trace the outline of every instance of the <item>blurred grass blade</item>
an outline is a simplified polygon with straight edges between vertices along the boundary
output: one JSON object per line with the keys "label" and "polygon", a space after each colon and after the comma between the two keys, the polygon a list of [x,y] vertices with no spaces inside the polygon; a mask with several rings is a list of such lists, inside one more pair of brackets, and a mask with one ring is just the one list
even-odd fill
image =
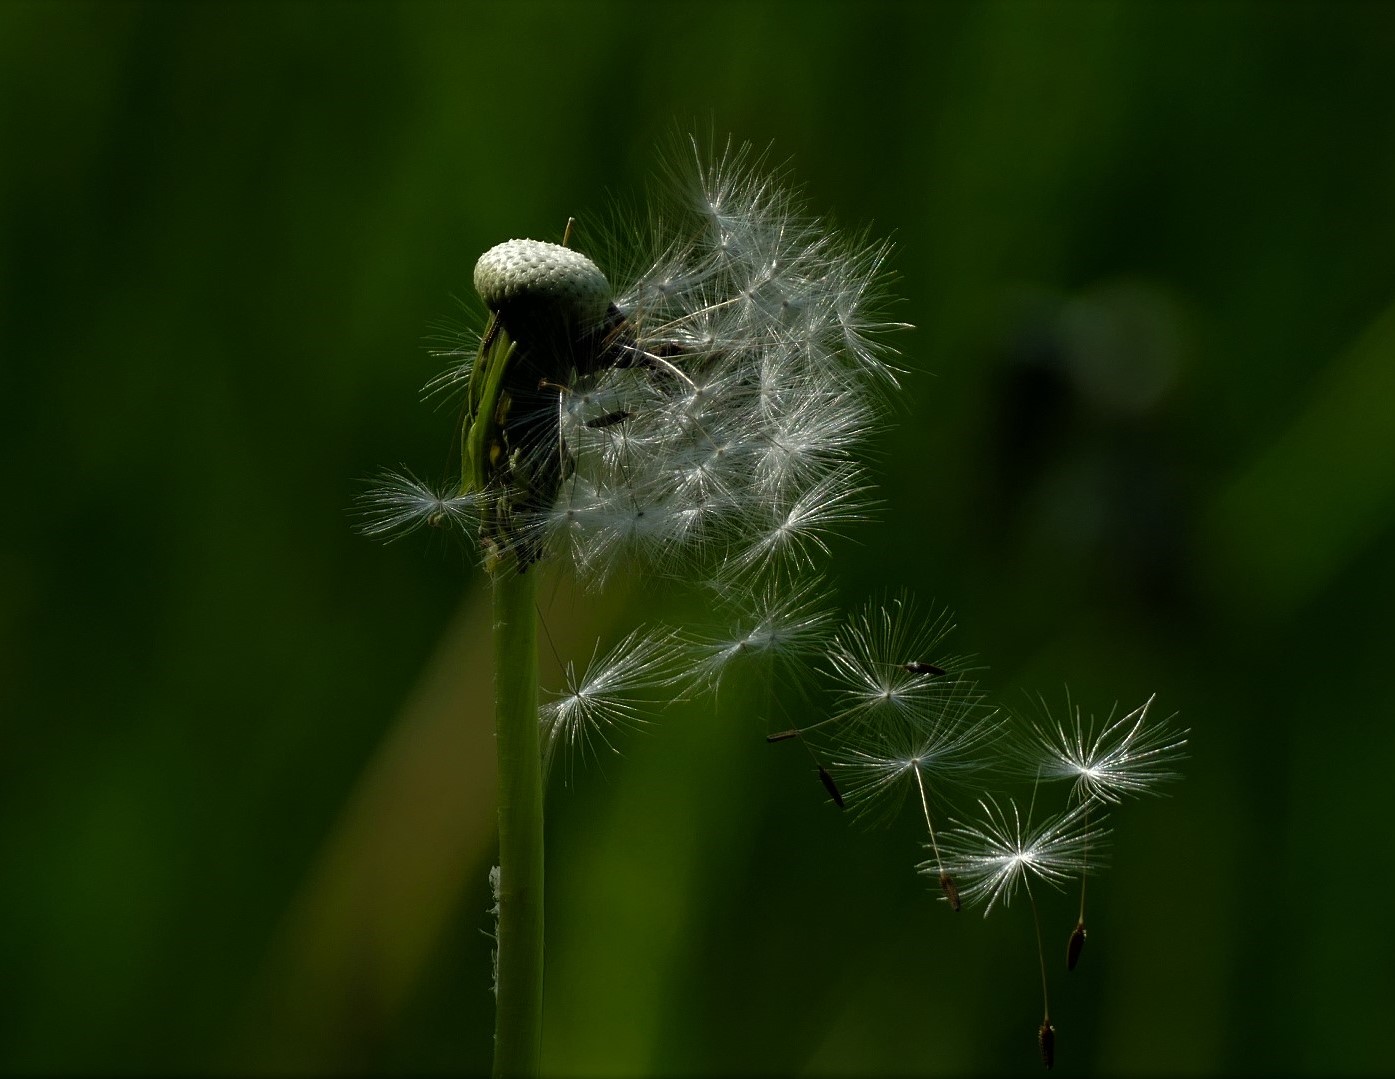
{"label": "blurred grass blade", "polygon": [[[359,1067],[391,1028],[459,906],[469,870],[484,863],[495,847],[495,764],[490,685],[490,650],[478,643],[488,639],[489,604],[471,600],[463,605],[350,799],[286,917],[272,951],[268,973],[237,1051],[248,1068],[315,1070]],[[488,970],[480,968],[481,1030],[489,1028]]]}
{"label": "blurred grass blade", "polygon": [[1307,406],[1287,430],[1220,491],[1203,521],[1200,548],[1210,563],[1205,567],[1212,587],[1224,598],[1220,608],[1242,607],[1256,617],[1281,620],[1289,617],[1345,568],[1388,523],[1395,494],[1395,429],[1390,406],[1395,399],[1395,306],[1390,305],[1343,356],[1326,367],[1305,399]]}

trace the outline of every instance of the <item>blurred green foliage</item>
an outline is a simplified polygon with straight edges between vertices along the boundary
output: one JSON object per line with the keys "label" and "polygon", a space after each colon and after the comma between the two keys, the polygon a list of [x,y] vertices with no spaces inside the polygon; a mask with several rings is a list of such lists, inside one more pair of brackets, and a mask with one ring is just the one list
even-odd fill
{"label": "blurred green foliage", "polygon": [[[6,466],[0,580],[0,1069],[19,1072],[480,1071],[488,1068],[492,754],[482,580],[460,552],[421,542],[378,548],[352,534],[346,514],[359,480],[383,464],[449,470],[452,415],[419,406],[433,327],[470,324],[469,275],[478,252],[511,235],[557,239],[567,218],[640,196],[662,138],[686,122],[772,145],[821,211],[895,235],[910,376],[879,470],[885,510],[837,549],[836,584],[846,598],[904,585],[959,612],[959,647],[981,653],[1007,700],[1063,687],[1098,713],[1157,694],[1193,730],[1188,780],[1171,795],[1118,813],[1113,870],[1095,886],[1090,949],[1052,1000],[1064,1073],[1390,1073],[1395,977],[1386,786],[1395,756],[1395,628],[1395,8],[1387,4],[112,3],[0,6],[0,460]],[[836,815],[796,754],[763,745],[761,722],[730,693],[717,714],[687,706],[550,796],[548,1070],[570,1075],[1034,1073],[1035,969],[1026,910],[952,918],[920,877],[915,822],[869,834]],[[563,656],[651,608],[629,596],[577,596],[558,584],[544,616]],[[1071,899],[1050,897],[1063,947]]]}

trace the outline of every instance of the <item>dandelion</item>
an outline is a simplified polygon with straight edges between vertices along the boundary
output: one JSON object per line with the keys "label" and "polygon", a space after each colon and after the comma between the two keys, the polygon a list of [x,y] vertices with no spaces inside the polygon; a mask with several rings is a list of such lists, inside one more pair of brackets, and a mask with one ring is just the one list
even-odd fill
{"label": "dandelion", "polygon": [[[1042,702],[1043,719],[1030,722],[1026,743],[1017,751],[1021,766],[1043,780],[1071,780],[1071,799],[1083,807],[1087,821],[1092,804],[1118,804],[1124,797],[1159,793],[1156,788],[1181,777],[1172,766],[1183,758],[1187,731],[1175,731],[1168,720],[1150,721],[1149,714],[1155,695],[1116,721],[1111,714],[1097,734],[1093,717],[1084,718],[1079,707],[1072,705],[1067,695],[1066,720],[1053,723]],[[1086,940],[1086,877],[1082,875],[1078,920],[1067,941],[1067,969],[1075,970]]]}
{"label": "dandelion", "polygon": [[[884,316],[887,245],[840,233],[814,215],[749,145],[709,146],[691,138],[674,161],[645,225],[620,229],[608,243],[573,245],[570,224],[560,243],[517,238],[492,246],[475,264],[474,281],[489,322],[468,348],[447,348],[449,369],[427,383],[426,397],[463,396],[460,483],[438,491],[405,472],[384,474],[360,505],[362,531],[382,539],[446,524],[474,534],[494,585],[496,723],[501,775],[496,1074],[536,1072],[542,1000],[542,759],[612,749],[617,731],[642,725],[656,691],[675,684],[678,660],[687,660],[689,686],[715,690],[732,664],[752,656],[784,669],[826,646],[831,622],[814,572],[832,533],[861,518],[870,504],[858,450],[885,415],[884,395],[897,384],[885,333],[901,327]],[[713,583],[713,596],[737,596],[735,624],[727,635],[682,645],[670,631],[635,631],[582,670],[566,665],[564,690],[538,709],[535,566],[564,565],[595,588],[620,571]],[[843,799],[822,763],[819,776],[837,803]]]}
{"label": "dandelion", "polygon": [[[1086,807],[1081,804],[1032,826],[1030,810],[1024,820],[1015,801],[1009,800],[1010,814],[990,795],[978,801],[984,815],[980,823],[959,823],[945,835],[941,847],[946,865],[965,885],[960,894],[964,904],[986,903],[985,917],[999,901],[1006,908],[1019,888],[1026,892],[1032,910],[1043,996],[1043,1019],[1038,1031],[1038,1045],[1046,1068],[1054,1066],[1055,1029],[1050,1017],[1048,987],[1038,908],[1030,886],[1033,879],[1055,888],[1088,870],[1086,851],[1101,844],[1108,833],[1097,823],[1089,824]],[[925,862],[920,865],[921,872],[943,872],[938,863]]]}
{"label": "dandelion", "polygon": [[[890,245],[838,230],[812,213],[763,154],[744,144],[704,144],[690,137],[669,160],[647,217],[589,243],[568,225],[559,243],[516,237],[481,254],[472,279],[489,317],[479,333],[442,352],[450,366],[425,386],[427,398],[461,397],[460,481],[436,489],[405,470],[383,473],[358,506],[360,531],[381,540],[446,526],[471,536],[493,584],[497,752],[499,756],[499,866],[491,878],[497,908],[495,1074],[537,1074],[542,1020],[543,781],[554,760],[615,753],[622,733],[644,727],[663,699],[718,692],[730,673],[749,663],[764,674],[782,727],[766,741],[802,743],[830,800],[862,816],[893,812],[913,796],[924,820],[931,857],[916,868],[936,877],[947,903],[1008,904],[1017,889],[1085,873],[1089,846],[1104,837],[1089,808],[1168,779],[1183,741],[1145,722],[1147,707],[1095,735],[1038,727],[1030,741],[1042,779],[1075,773],[1074,807],[1034,828],[986,797],[984,825],[940,828],[948,795],[982,773],[1002,724],[975,681],[972,657],[949,650],[950,615],[921,609],[905,594],[872,602],[839,626],[820,572],[836,536],[872,511],[865,446],[886,420],[899,375],[889,335],[905,326],[888,317]],[[539,706],[537,659],[538,576],[552,566],[596,590],[623,573],[699,585],[719,627],[703,634],[636,628],[608,650],[563,666],[563,687]],[[1045,1063],[1055,1060],[1043,962],[1044,1021],[1037,1035]]]}

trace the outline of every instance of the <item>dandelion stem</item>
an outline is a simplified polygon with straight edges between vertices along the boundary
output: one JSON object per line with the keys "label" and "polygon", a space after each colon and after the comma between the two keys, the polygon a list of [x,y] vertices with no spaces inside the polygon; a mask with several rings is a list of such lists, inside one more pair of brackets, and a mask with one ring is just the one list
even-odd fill
{"label": "dandelion stem", "polygon": [[937,871],[943,875],[943,866],[928,806],[928,801],[918,761],[913,769],[919,791],[920,800],[930,839],[932,848],[935,858]]}
{"label": "dandelion stem", "polygon": [[1024,884],[1032,911],[1043,994],[1043,1020],[1038,1031],[1039,1047],[1045,1067],[1051,1069],[1054,1065],[1054,1049],[1055,1031],[1050,1019],[1048,986],[1040,921],[1037,905],[1028,879],[1024,878]]}
{"label": "dandelion stem", "polygon": [[1038,909],[1029,882],[1024,879],[1024,883],[1032,910],[1043,993],[1043,1006],[1044,1012],[1043,1019],[1046,1024],[1050,1022],[1048,987]]}
{"label": "dandelion stem", "polygon": [[[1085,904],[1088,867],[1088,840],[1082,852],[1081,892],[1078,922],[1083,926],[1085,918]],[[1084,826],[1088,831],[1089,819],[1089,808],[1087,804],[1084,819]]]}
{"label": "dandelion stem", "polygon": [[1086,892],[1089,848],[1088,843],[1088,827],[1090,808],[1090,803],[1086,801],[1084,816],[1087,838],[1082,850],[1080,906],[1077,923],[1068,939],[1067,950],[1067,970],[1074,970],[1077,964],[1086,939],[1085,916]]}
{"label": "dandelion stem", "polygon": [[921,763],[918,759],[913,762],[913,769],[916,779],[920,801],[931,843],[939,883],[952,910],[958,912],[962,908],[957,886],[951,874],[945,871],[928,806],[928,798],[924,781],[921,772]]}
{"label": "dandelion stem", "polygon": [[497,757],[499,776],[499,861],[500,869],[494,1077],[537,1076],[539,1069],[543,1003],[543,900],[544,896],[543,799],[539,729],[535,594],[537,574],[520,572],[508,559],[493,575]]}
{"label": "dandelion stem", "polygon": [[1082,852],[1081,889],[1079,915],[1078,919],[1079,925],[1083,928],[1085,920],[1085,911],[1086,889],[1088,870],[1088,856],[1089,852],[1088,839],[1088,832],[1090,812],[1090,803],[1087,802],[1084,817],[1084,825],[1087,835],[1087,839]]}

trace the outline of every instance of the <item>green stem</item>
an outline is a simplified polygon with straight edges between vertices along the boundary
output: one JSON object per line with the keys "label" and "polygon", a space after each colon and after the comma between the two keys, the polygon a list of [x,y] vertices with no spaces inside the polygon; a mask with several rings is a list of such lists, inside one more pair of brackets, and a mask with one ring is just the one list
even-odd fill
{"label": "green stem", "polygon": [[539,735],[535,589],[536,573],[519,573],[512,559],[505,559],[493,575],[497,754],[498,758],[500,864],[495,1052],[493,1072],[495,1079],[536,1076],[539,1070],[543,1004],[544,938],[543,792]]}

